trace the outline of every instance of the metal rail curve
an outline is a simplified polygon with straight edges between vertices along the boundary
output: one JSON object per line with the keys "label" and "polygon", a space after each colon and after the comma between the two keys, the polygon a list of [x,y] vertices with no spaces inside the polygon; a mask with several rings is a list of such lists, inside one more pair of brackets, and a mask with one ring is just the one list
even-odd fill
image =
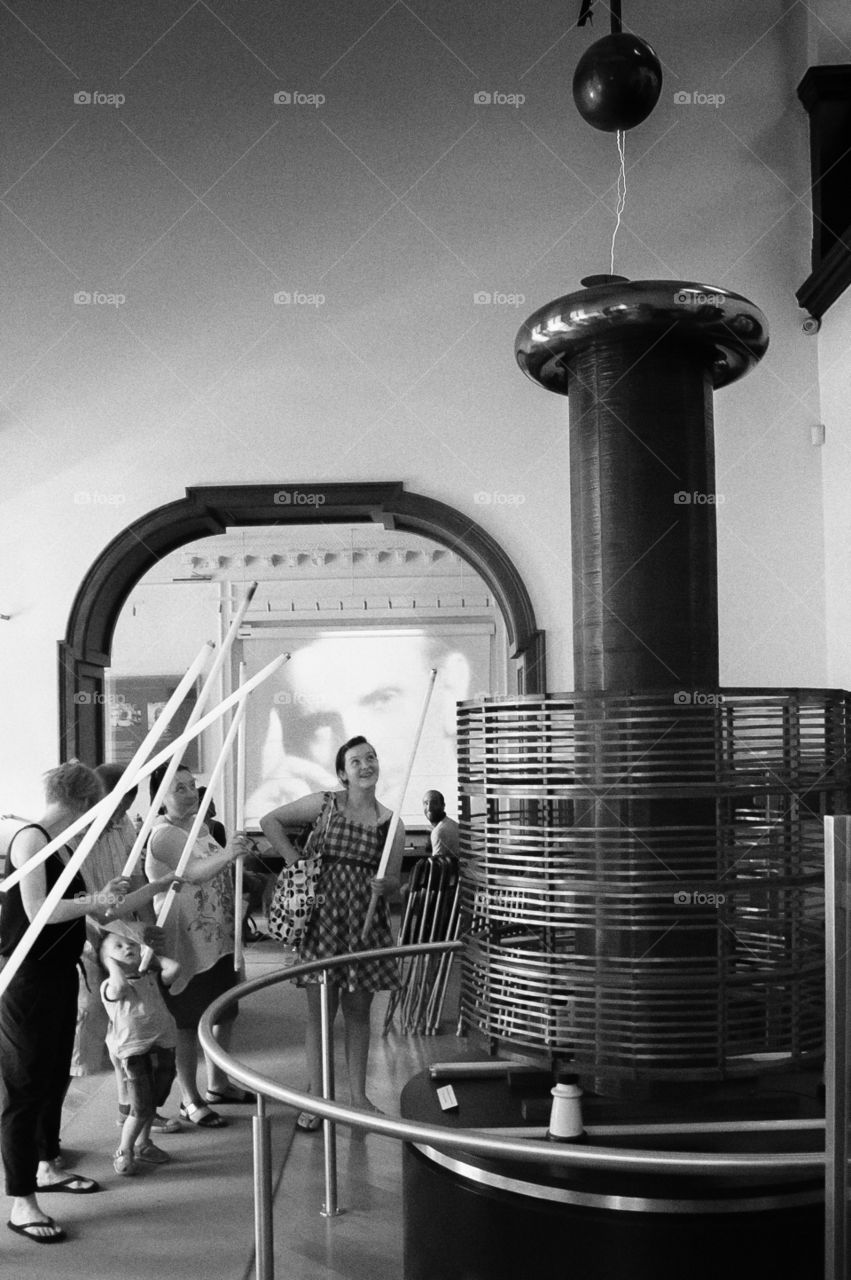
{"label": "metal rail curve", "polygon": [[299,1110],[306,1109],[333,1123],[343,1123],[405,1142],[422,1143],[441,1149],[456,1150],[493,1158],[563,1165],[568,1168],[711,1177],[726,1173],[746,1174],[823,1171],[825,1159],[821,1152],[749,1153],[670,1152],[666,1151],[565,1145],[534,1139],[516,1139],[430,1124],[396,1120],[324,1099],[319,1096],[283,1086],[244,1065],[223,1050],[213,1034],[213,1021],[235,1001],[271,986],[308,974],[361,960],[463,950],[464,942],[441,942],[366,950],[286,968],[239,984],[213,1002],[201,1018],[198,1037],[205,1052],[226,1074],[258,1094],[258,1118],[265,1118],[265,1101],[269,1098]]}

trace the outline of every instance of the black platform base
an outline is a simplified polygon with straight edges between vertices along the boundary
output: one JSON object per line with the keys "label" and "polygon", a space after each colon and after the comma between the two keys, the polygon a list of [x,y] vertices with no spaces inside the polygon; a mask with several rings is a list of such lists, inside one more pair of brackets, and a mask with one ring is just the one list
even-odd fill
{"label": "black platform base", "polygon": [[[822,1280],[824,1263],[824,1207],[820,1197],[823,1180],[814,1174],[704,1178],[605,1173],[563,1175],[555,1165],[488,1161],[470,1155],[406,1145],[404,1151],[404,1280],[642,1280],[769,1280],[792,1275],[798,1280]],[[471,1125],[517,1123],[505,1117],[516,1105],[502,1083],[452,1082],[461,1103],[458,1113],[436,1114],[431,1104],[435,1086],[425,1073],[411,1081],[403,1093],[403,1114],[411,1118]],[[731,1145],[715,1136],[705,1149],[754,1149],[754,1134],[734,1136]],[[686,1135],[664,1144],[668,1149],[703,1149],[697,1137]],[[607,1141],[598,1145],[663,1147],[657,1139]],[[812,1132],[791,1141],[803,1150],[814,1141]],[[491,1119],[484,1119],[486,1094],[491,1093]],[[768,1137],[758,1144],[767,1151],[776,1138]],[[783,1149],[790,1149],[789,1134],[783,1134]]]}

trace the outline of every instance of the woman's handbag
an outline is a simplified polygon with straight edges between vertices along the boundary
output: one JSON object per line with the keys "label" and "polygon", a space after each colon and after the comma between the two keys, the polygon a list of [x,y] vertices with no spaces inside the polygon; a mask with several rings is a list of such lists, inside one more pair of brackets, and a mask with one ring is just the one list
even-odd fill
{"label": "woman's handbag", "polygon": [[267,927],[270,934],[286,946],[297,947],[301,942],[316,901],[316,888],[321,868],[322,846],[334,807],[334,796],[328,793],[322,810],[316,820],[305,843],[303,854],[293,863],[284,867],[278,876],[268,914]]}

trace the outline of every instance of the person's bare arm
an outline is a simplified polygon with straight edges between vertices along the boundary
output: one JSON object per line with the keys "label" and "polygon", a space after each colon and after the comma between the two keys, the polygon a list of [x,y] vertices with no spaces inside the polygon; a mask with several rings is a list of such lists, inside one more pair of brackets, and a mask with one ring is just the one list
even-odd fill
{"label": "person's bare arm", "polygon": [[153,898],[160,893],[165,893],[172,885],[178,891],[186,881],[181,878],[171,877],[150,882],[126,895],[122,902],[112,907],[109,914],[111,919],[138,912],[152,902]]}
{"label": "person's bare arm", "polygon": [[163,983],[166,987],[170,987],[179,975],[180,970],[180,966],[178,962],[168,957],[157,957],[160,969],[160,975]]}
{"label": "person's bare arm", "polygon": [[[238,858],[250,852],[250,846],[244,835],[238,833],[229,842],[225,849],[208,857],[202,858],[193,853],[182,873],[183,880],[190,884],[205,883],[213,878]],[[150,848],[151,856],[157,861],[173,869],[177,868],[185,847],[186,833],[171,827],[156,827],[151,837]]]}
{"label": "person's bare arm", "polygon": [[[67,922],[88,915],[100,920],[106,920],[110,899],[116,903],[123,899],[130,884],[125,876],[112,878],[103,889],[93,893],[81,893],[73,898],[63,898],[56,904],[47,921],[54,924]],[[21,899],[28,919],[32,923],[47,897],[47,889],[45,872],[43,863],[20,880]],[[39,830],[32,828],[25,830],[15,838],[11,848],[11,863],[17,868],[21,867],[45,847],[47,840]]]}
{"label": "person's bare arm", "polygon": [[300,855],[287,834],[287,828],[302,827],[309,823],[314,823],[322,811],[325,801],[324,793],[314,793],[295,801],[284,805],[264,815],[260,820],[261,829],[275,852],[289,865],[296,861]]}
{"label": "person's bare arm", "polygon": [[123,971],[116,961],[106,957],[102,960],[108,974],[105,996],[108,1001],[117,1001],[126,996],[131,990],[130,984],[127,980]]}
{"label": "person's bare arm", "polygon": [[371,882],[371,887],[381,893],[387,899],[393,898],[399,893],[401,880],[401,873],[405,842],[405,828],[401,819],[397,826],[384,877],[375,877]]}

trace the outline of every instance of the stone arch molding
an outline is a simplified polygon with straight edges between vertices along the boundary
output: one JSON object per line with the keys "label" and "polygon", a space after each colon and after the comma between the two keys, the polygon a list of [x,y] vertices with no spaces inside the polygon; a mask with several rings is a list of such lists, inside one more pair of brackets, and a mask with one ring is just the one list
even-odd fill
{"label": "stone arch molding", "polygon": [[183,545],[233,527],[366,521],[425,536],[459,554],[485,580],[504,616],[511,655],[517,662],[518,692],[539,693],[546,688],[544,633],[538,630],[531,601],[520,574],[499,544],[463,512],[429,497],[405,490],[403,482],[205,486],[188,488],[183,498],[150,511],[121,532],[100,554],[87,573],[73,602],[65,638],[59,645],[59,707],[60,759],[76,756],[92,765],[103,759],[105,671],[110,664],[113,634],[121,609],[136,584],[158,560]]}

